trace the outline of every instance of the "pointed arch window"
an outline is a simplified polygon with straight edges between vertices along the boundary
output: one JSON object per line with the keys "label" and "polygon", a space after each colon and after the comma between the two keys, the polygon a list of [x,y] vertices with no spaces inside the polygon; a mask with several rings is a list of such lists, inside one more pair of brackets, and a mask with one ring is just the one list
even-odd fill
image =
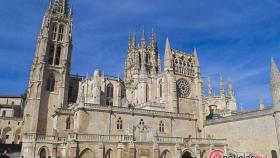
{"label": "pointed arch window", "polygon": [[60,63],[61,50],[61,46],[58,46],[56,50],[55,61],[55,65],[59,65]]}
{"label": "pointed arch window", "polygon": [[56,40],[57,32],[57,28],[58,30],[57,25],[56,23],[53,23],[52,30],[52,39],[55,40]]}
{"label": "pointed arch window", "polygon": [[159,127],[159,131],[160,133],[164,133],[165,129],[164,131],[164,125],[163,121],[160,121]]}
{"label": "pointed arch window", "polygon": [[58,37],[58,41],[63,41],[64,27],[64,25],[60,25],[59,28]]}
{"label": "pointed arch window", "polygon": [[47,91],[54,91],[55,83],[55,79],[52,73],[47,80]]}
{"label": "pointed arch window", "polygon": [[6,117],[6,112],[5,109],[2,113],[2,117]]}
{"label": "pointed arch window", "polygon": [[144,126],[144,122],[142,118],[139,123],[139,125],[140,125]]}
{"label": "pointed arch window", "polygon": [[159,83],[159,97],[162,98],[163,86],[162,88],[163,84],[162,86],[162,80],[160,80]]}
{"label": "pointed arch window", "polygon": [[54,52],[54,47],[52,44],[49,49],[48,63],[49,64],[53,64]]}
{"label": "pointed arch window", "polygon": [[106,101],[106,105],[111,106],[113,106],[113,94],[114,88],[112,84],[111,83],[107,85],[106,88],[106,97],[107,97]]}
{"label": "pointed arch window", "polygon": [[149,85],[146,85],[146,102],[150,101],[149,100]]}
{"label": "pointed arch window", "polygon": [[66,120],[66,129],[70,129],[71,127],[71,121],[69,116]]}
{"label": "pointed arch window", "polygon": [[149,54],[145,56],[147,57],[145,59],[147,64],[151,63],[150,62],[150,55]]}
{"label": "pointed arch window", "polygon": [[122,128],[123,130],[123,122],[120,116],[117,121],[117,129],[121,130]]}

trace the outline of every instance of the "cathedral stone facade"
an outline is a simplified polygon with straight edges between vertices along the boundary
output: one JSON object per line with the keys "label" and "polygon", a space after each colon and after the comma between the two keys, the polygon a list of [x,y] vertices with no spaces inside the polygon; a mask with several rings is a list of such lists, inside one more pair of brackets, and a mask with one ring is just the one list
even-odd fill
{"label": "cathedral stone facade", "polygon": [[[21,158],[182,158],[207,157],[215,149],[221,149],[224,155],[232,155],[240,153],[248,153],[252,155],[262,155],[275,158],[279,155],[280,129],[280,74],[274,60],[272,60],[271,87],[273,105],[265,107],[263,103],[260,109],[252,111],[237,111],[236,99],[231,80],[229,81],[227,93],[221,77],[219,96],[213,93],[210,78],[208,82],[208,95],[204,95],[204,83],[201,76],[197,49],[189,52],[174,49],[167,38],[162,64],[157,44],[156,34],[153,32],[148,43],[144,29],[142,33],[140,43],[137,43],[135,32],[129,35],[127,55],[124,71],[124,79],[117,77],[107,76],[100,70],[95,70],[91,76],[83,77],[70,75],[72,51],[72,26],[73,10],[69,9],[67,0],[54,0],[47,8],[38,38],[36,51],[31,70],[23,118],[20,141],[22,145]],[[2,119],[2,123],[9,120],[9,118]]]}

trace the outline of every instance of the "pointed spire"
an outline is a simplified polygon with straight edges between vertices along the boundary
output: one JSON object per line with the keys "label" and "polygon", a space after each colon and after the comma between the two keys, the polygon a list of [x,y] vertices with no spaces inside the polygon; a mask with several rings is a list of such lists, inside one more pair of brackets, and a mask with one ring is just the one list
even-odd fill
{"label": "pointed spire", "polygon": [[225,95],[225,92],[223,79],[221,73],[220,76],[220,94],[221,96]]}
{"label": "pointed spire", "polygon": [[135,48],[136,46],[136,34],[134,30],[131,36],[133,37],[131,37],[132,47]]}
{"label": "pointed spire", "polygon": [[271,59],[271,72],[270,87],[271,91],[272,99],[273,108],[276,110],[280,110],[280,101],[279,103],[280,97],[280,77],[279,70],[277,66],[273,57]]}
{"label": "pointed spire", "polygon": [[158,71],[161,72],[161,60],[160,53],[158,53]]}
{"label": "pointed spire", "polygon": [[228,81],[228,94],[229,96],[233,96],[234,92],[233,94],[233,86],[232,81],[230,78]]}
{"label": "pointed spire", "polygon": [[209,76],[208,79],[208,96],[212,96],[213,94],[212,86],[211,81]]}
{"label": "pointed spire", "polygon": [[146,46],[146,37],[144,28],[144,26],[142,30],[141,41],[140,46],[143,48],[147,47]]}
{"label": "pointed spire", "polygon": [[171,65],[172,67],[171,62],[171,50],[170,43],[168,37],[166,39],[165,53],[164,56],[164,71],[172,70],[171,69]]}
{"label": "pointed spire", "polygon": [[271,73],[278,73],[279,71],[278,66],[277,66],[273,57],[271,57]]}
{"label": "pointed spire", "polygon": [[194,58],[196,62],[197,66],[200,66],[198,58],[197,49],[195,46],[194,51]]}
{"label": "pointed spire", "polygon": [[132,40],[131,33],[129,31],[128,40],[128,48],[131,49],[132,44]]}
{"label": "pointed spire", "polygon": [[73,6],[72,4],[69,11],[71,18],[73,16],[74,8],[73,10]]}
{"label": "pointed spire", "polygon": [[150,44],[151,48],[157,48],[156,34],[155,33],[153,29],[152,28],[152,32],[151,43]]}

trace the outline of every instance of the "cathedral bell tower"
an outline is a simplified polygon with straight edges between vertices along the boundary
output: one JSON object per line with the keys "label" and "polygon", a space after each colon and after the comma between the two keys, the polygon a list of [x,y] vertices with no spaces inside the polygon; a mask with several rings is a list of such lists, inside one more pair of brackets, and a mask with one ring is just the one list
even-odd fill
{"label": "cathedral bell tower", "polygon": [[[69,76],[71,64],[72,46],[72,10],[68,8],[67,0],[54,0],[49,6],[45,14],[40,32],[38,36],[36,51],[31,70],[27,98],[26,106],[25,108],[23,133],[25,134],[54,135],[52,115],[53,115],[56,109],[67,106],[68,86]],[[24,145],[24,139],[23,141],[23,147]]]}

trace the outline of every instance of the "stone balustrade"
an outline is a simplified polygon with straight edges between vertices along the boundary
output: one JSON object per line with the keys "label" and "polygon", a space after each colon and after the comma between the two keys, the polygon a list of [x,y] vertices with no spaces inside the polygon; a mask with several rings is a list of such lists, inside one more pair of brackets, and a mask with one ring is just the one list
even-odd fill
{"label": "stone balustrade", "polygon": [[43,135],[28,133],[29,134],[24,134],[23,137],[22,141],[23,140],[25,142],[31,142],[35,141],[40,142],[63,142],[67,140],[66,137],[59,137],[53,136]]}
{"label": "stone balustrade", "polygon": [[[86,110],[93,111],[112,112],[128,114],[131,114],[145,116],[155,116],[171,118],[176,118],[192,120],[196,120],[195,116],[193,114],[187,113],[176,113],[159,111],[149,110],[133,108],[118,107],[108,106],[104,106],[92,104],[85,103],[83,107],[82,108],[86,108]],[[78,107],[80,108],[82,107]]]}
{"label": "stone balustrade", "polygon": [[106,135],[90,134],[69,134],[68,140],[72,140],[82,142],[132,142],[133,140],[133,136],[131,135]]}
{"label": "stone balustrade", "polygon": [[180,137],[167,137],[157,136],[155,137],[154,138],[154,142],[159,143],[164,143],[179,144],[183,144],[184,142],[184,138]]}
{"label": "stone balustrade", "polygon": [[[23,137],[23,141],[27,142],[31,142],[35,141],[40,142],[64,142],[68,141],[89,142],[103,142],[120,143],[118,142],[126,143],[133,142],[134,140],[132,135],[109,135],[89,134],[82,134],[70,133],[69,135],[68,133],[68,138],[64,137],[61,137],[31,134],[24,134]],[[195,138],[189,138],[175,137],[155,136],[154,139],[154,143],[161,144],[184,144],[189,142],[194,145],[212,145],[210,144],[217,145],[225,145],[226,143],[226,139],[215,139]]]}
{"label": "stone balustrade", "polygon": [[204,145],[210,144],[221,145],[225,145],[226,143],[226,139],[212,139],[198,138],[187,138],[190,139],[191,143],[194,144],[199,144],[201,145],[206,144]]}
{"label": "stone balustrade", "polygon": [[213,139],[197,138],[190,138],[174,137],[169,137],[157,136],[155,137],[154,138],[154,142],[159,143],[157,144],[163,143],[180,144],[184,144],[188,142],[190,142],[192,144],[197,145],[195,144],[204,145],[212,145],[210,144],[219,145],[225,145],[226,143],[226,139]]}

